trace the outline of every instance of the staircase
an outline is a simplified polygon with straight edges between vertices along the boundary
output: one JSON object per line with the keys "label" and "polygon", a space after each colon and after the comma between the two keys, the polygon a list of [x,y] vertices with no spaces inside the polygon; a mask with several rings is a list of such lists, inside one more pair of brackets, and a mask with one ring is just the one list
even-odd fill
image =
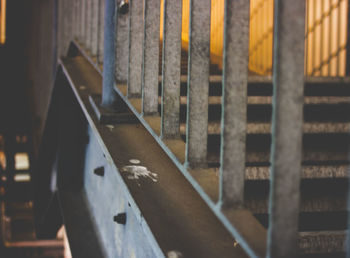
{"label": "staircase", "polygon": [[[304,95],[303,154],[303,167],[301,175],[301,197],[299,221],[299,245],[301,257],[344,257],[344,246],[347,224],[348,161],[348,151],[350,124],[350,119],[348,112],[350,105],[350,92],[349,83],[346,79],[334,78],[306,78]],[[272,93],[272,86],[271,79],[251,76],[249,80],[248,91],[246,150],[245,205],[266,229],[268,228],[269,174],[271,137]],[[211,80],[209,93],[208,160],[209,173],[218,174],[220,157],[221,109],[221,76],[211,76]],[[186,140],[186,105],[187,83],[185,77],[181,85],[181,126],[182,140]]]}

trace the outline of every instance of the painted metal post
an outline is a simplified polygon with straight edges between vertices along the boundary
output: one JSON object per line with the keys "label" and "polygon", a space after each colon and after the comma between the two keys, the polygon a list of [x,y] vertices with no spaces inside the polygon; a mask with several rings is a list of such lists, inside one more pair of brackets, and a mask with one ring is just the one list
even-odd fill
{"label": "painted metal post", "polygon": [[[348,1],[347,20],[347,32],[346,51],[346,65],[345,76],[350,76],[350,4]],[[347,230],[346,243],[345,247],[346,249],[346,257],[349,258],[350,258],[350,230]],[[348,195],[347,209],[348,211],[348,229],[350,225],[350,187],[349,187]],[[349,185],[350,186],[350,181],[349,180]],[[350,170],[348,173],[349,173],[350,176]]]}
{"label": "painted metal post", "polygon": [[69,44],[71,39],[72,29],[72,10],[70,2],[68,0],[64,0],[66,1],[63,1],[63,31],[64,29],[63,34],[64,38],[63,39],[63,51],[62,55],[66,55]]}
{"label": "painted metal post", "polygon": [[115,78],[118,83],[127,83],[128,73],[128,69],[129,47],[129,22],[128,7],[129,3],[124,0],[118,0],[116,18],[116,65]]}
{"label": "painted metal post", "polygon": [[249,30],[250,8],[249,1],[243,0],[237,0],[235,1],[225,0],[224,57],[223,82],[222,124],[221,153],[220,195],[222,207],[232,207],[242,206],[244,201],[245,156],[246,138],[247,104],[247,91],[248,71],[249,49]]}
{"label": "painted metal post", "polygon": [[160,0],[144,0],[144,35],[143,48],[142,83],[142,113],[145,115],[154,115],[158,113],[158,85],[159,63],[159,42],[160,20]]}
{"label": "painted metal post", "polygon": [[164,0],[164,15],[162,61],[162,102],[161,117],[162,121],[161,126],[161,134],[162,138],[175,138],[180,136],[180,89],[181,67],[181,43],[182,21],[182,0]]}
{"label": "painted metal post", "polygon": [[300,195],[300,179],[302,156],[303,97],[304,83],[304,61],[305,27],[305,0],[289,1],[279,0],[275,0],[274,45],[273,84],[274,89],[273,104],[272,127],[271,164],[270,195],[270,213],[268,235],[268,257],[297,257],[299,203]]}
{"label": "painted metal post", "polygon": [[63,52],[63,35],[64,31],[63,26],[63,17],[64,19],[63,12],[63,1],[58,1],[58,47],[57,51],[58,53],[58,57],[60,58]]}
{"label": "painted metal post", "polygon": [[85,10],[85,23],[86,21],[85,28],[85,47],[87,50],[91,50],[91,33],[92,23],[91,19],[92,13],[92,1],[94,0],[84,0],[86,1],[85,4],[86,9]]}
{"label": "painted metal post", "polygon": [[75,10],[74,27],[74,38],[77,39],[78,39],[78,37],[80,29],[80,0],[75,0],[74,2]]}
{"label": "painted metal post", "polygon": [[140,97],[142,92],[141,87],[142,65],[142,53],[143,31],[143,0],[130,0],[130,8],[129,12],[130,18],[129,25],[130,23],[129,38],[129,49],[128,86],[128,94],[127,92],[129,98],[136,97]]}
{"label": "painted metal post", "polygon": [[98,25],[99,7],[99,0],[92,0],[91,7],[92,5],[91,15],[92,13],[91,20],[91,40],[90,38],[91,44],[91,55],[95,57],[97,56],[98,48]]}
{"label": "painted metal post", "polygon": [[345,76],[350,76],[350,2],[348,2],[347,7],[347,33],[346,50],[346,65]]}
{"label": "painted metal post", "polygon": [[116,101],[116,94],[114,90],[114,86],[115,58],[115,0],[105,0],[105,12],[104,17],[105,15],[104,26],[104,42],[103,77],[102,102],[103,107],[112,109]]}
{"label": "painted metal post", "polygon": [[105,0],[99,0],[99,20],[98,39],[98,63],[101,64],[103,63],[103,57],[104,39],[104,14],[105,4]]}
{"label": "painted metal post", "polygon": [[188,66],[188,85],[187,124],[187,132],[186,136],[187,140],[186,149],[186,165],[190,167],[205,166],[206,164],[207,152],[207,143],[208,111],[209,74],[210,60],[210,20],[211,0],[191,0],[190,3],[189,53]]}
{"label": "painted metal post", "polygon": [[86,28],[85,30],[86,24],[86,19],[85,15],[86,5],[86,0],[80,0],[80,19],[81,17],[80,24],[80,29],[79,40],[81,44],[84,44],[85,42],[85,34]]}

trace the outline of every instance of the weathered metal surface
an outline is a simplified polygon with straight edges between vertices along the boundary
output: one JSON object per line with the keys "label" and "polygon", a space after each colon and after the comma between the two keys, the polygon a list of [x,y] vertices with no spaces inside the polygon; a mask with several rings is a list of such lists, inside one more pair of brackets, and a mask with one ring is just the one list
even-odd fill
{"label": "weathered metal surface", "polygon": [[143,0],[130,0],[129,15],[130,18],[129,23],[129,58],[128,67],[128,98],[136,97],[140,97],[142,93],[141,85],[142,69],[142,55],[143,33]]}
{"label": "weathered metal surface", "polygon": [[142,75],[142,113],[145,115],[154,115],[158,114],[158,84],[159,62],[159,39],[160,17],[160,0],[144,0],[144,29],[143,52]]}
{"label": "weathered metal surface", "polygon": [[297,253],[299,198],[300,195],[299,190],[301,166],[302,144],[303,102],[304,80],[304,55],[305,13],[305,1],[301,0],[296,2],[276,0],[274,7],[275,12],[274,53],[273,78],[274,92],[272,125],[271,170],[270,213],[268,236],[268,257],[295,257]]}
{"label": "weathered metal surface", "polygon": [[58,1],[58,33],[57,38],[58,36],[57,43],[57,50],[58,56],[59,58],[62,54],[63,50],[63,32],[64,34],[63,25],[63,8],[64,2],[62,1]]}
{"label": "weathered metal surface", "polygon": [[162,59],[162,96],[161,119],[162,117],[161,134],[163,139],[179,137],[180,123],[180,89],[181,67],[181,43],[182,21],[182,0],[164,0],[164,19]]}
{"label": "weathered metal surface", "polygon": [[249,1],[243,0],[225,1],[225,7],[224,58],[223,81],[222,127],[221,150],[220,196],[220,202],[223,207],[238,207],[243,205],[244,199],[244,188],[246,131],[247,111],[247,95],[249,44],[249,30],[250,8]]}
{"label": "weathered metal surface", "polygon": [[[217,198],[211,198],[218,195],[218,179],[215,180],[215,173],[207,173],[209,180],[205,180],[207,183],[203,185],[201,180],[199,180],[195,173],[202,178],[203,173],[203,169],[197,170],[189,170],[183,165],[185,161],[185,157],[184,153],[187,145],[182,140],[176,139],[169,139],[164,141],[157,133],[155,128],[160,128],[160,119],[157,117],[146,117],[146,119],[140,115],[140,109],[136,109],[134,105],[137,101],[127,99],[126,94],[126,87],[121,84],[114,88],[129,107],[138,118],[143,125],[153,137],[184,176],[201,197],[240,244],[249,255],[255,257],[261,257],[266,255],[266,231],[258,221],[250,214],[245,210],[232,210],[234,209],[225,210],[225,216],[222,212],[217,204]],[[226,215],[230,213],[230,217]]]}
{"label": "weathered metal surface", "polygon": [[84,45],[87,50],[91,51],[91,43],[92,25],[92,1],[94,0],[85,0],[85,32]]}
{"label": "weathered metal surface", "polygon": [[68,36],[68,28],[69,18],[67,14],[69,6],[67,5],[69,4],[68,1],[63,0],[62,3],[62,24],[61,22],[62,30],[62,55],[64,56],[66,52],[66,44]]}
{"label": "weathered metal surface", "polygon": [[80,0],[74,0],[74,18],[73,22],[74,30],[74,39],[77,40],[79,35],[80,29]]}
{"label": "weathered metal surface", "polygon": [[129,16],[128,12],[124,12],[124,10],[128,4],[123,0],[117,0],[116,27],[116,66],[115,77],[117,83],[127,83],[128,75],[128,69],[129,47]]}
{"label": "weathered metal surface", "polygon": [[190,0],[190,16],[189,57],[188,62],[189,66],[188,75],[188,96],[187,115],[186,158],[186,163],[188,167],[206,166],[207,146],[208,105],[209,75],[210,53],[210,14],[211,0]]}
{"label": "weathered metal surface", "polygon": [[98,52],[98,33],[99,25],[98,27],[99,8],[99,0],[91,0],[91,24],[91,40],[90,38],[91,44],[91,55],[94,57],[96,57]]}
{"label": "weathered metal surface", "polygon": [[101,64],[103,63],[104,37],[104,16],[105,4],[105,0],[99,0],[99,20],[98,39],[98,63]]}
{"label": "weathered metal surface", "polygon": [[[82,171],[86,146],[87,127],[86,120],[81,111],[78,103],[70,89],[66,79],[62,79],[56,86],[55,93],[59,92],[61,97],[55,96],[56,102],[52,109],[56,111],[51,118],[56,122],[57,128],[53,127],[46,128],[46,133],[52,134],[54,145],[47,145],[47,150],[56,152],[54,156],[56,160],[53,165],[52,170],[56,172],[58,193],[63,217],[66,230],[70,243],[71,252],[74,257],[105,257],[105,251],[100,241],[94,225],[94,219],[82,188],[83,182]],[[83,241],[82,235],[86,236]]]}
{"label": "weathered metal surface", "polygon": [[[345,73],[346,77],[350,76],[350,61],[349,63],[350,57],[350,33],[347,33],[346,46],[346,62]],[[347,22],[347,28],[350,28],[350,6],[348,3],[347,8],[348,8],[347,13],[347,19],[346,24]]]}
{"label": "weathered metal surface", "polygon": [[112,108],[116,100],[116,96],[113,88],[115,80],[114,74],[115,72],[115,11],[115,0],[105,0],[104,26],[104,50],[103,69],[102,102],[102,106],[108,108]]}
{"label": "weathered metal surface", "polygon": [[83,44],[85,43],[86,25],[86,14],[85,16],[86,10],[86,0],[80,0],[80,27],[79,40],[81,44]]}
{"label": "weathered metal surface", "polygon": [[[150,248],[154,252],[151,257],[163,256],[176,251],[187,257],[238,257],[245,256],[241,248],[240,243],[234,244],[234,240],[228,233],[225,228],[217,219],[206,204],[196,193],[152,136],[141,125],[100,125],[94,117],[88,98],[89,94],[98,91],[99,86],[97,78],[98,74],[81,56],[65,61],[65,71],[86,117],[89,123],[88,128],[89,135],[88,150],[85,155],[87,164],[84,168],[85,180],[84,187],[87,192],[87,199],[91,206],[104,245],[110,248],[109,252],[115,254],[114,249],[123,256],[129,256],[133,250],[128,245],[136,247],[135,254],[141,252],[148,253],[141,248]],[[129,168],[135,165],[135,159],[154,176],[150,178],[137,178]],[[126,212],[127,218],[125,225],[118,224],[113,221],[114,216],[122,212]],[[103,177],[96,176],[92,170],[100,166],[105,166],[106,170]],[[86,85],[86,89],[82,90],[72,85]],[[182,209],[184,204],[191,209]]]}

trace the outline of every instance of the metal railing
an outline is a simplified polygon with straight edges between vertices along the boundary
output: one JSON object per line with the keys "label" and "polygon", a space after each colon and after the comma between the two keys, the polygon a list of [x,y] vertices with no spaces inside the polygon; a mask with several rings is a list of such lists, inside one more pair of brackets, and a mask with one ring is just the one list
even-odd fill
{"label": "metal railing", "polygon": [[[225,1],[223,68],[222,77],[214,77],[210,75],[210,20],[211,0],[190,0],[188,63],[187,78],[181,77],[181,30],[182,0],[164,0],[161,64],[159,59],[160,0],[78,0],[70,1],[59,1],[60,28],[59,33],[60,42],[58,51],[61,56],[66,50],[71,39],[76,38],[86,51],[95,67],[103,72],[102,105],[106,108],[113,110],[117,94],[124,100],[217,216],[250,256],[260,256],[266,254],[271,257],[295,257],[297,252],[299,199],[302,144],[305,32],[305,0],[289,1],[275,0],[274,5],[275,18],[274,25],[273,101],[272,124],[271,166],[270,215],[267,242],[265,247],[265,236],[253,236],[259,229],[253,229],[253,235],[239,223],[242,218],[238,214],[252,215],[244,209],[244,196],[246,161],[247,103],[249,44],[250,1],[245,0]],[[222,111],[221,130],[220,168],[218,178],[213,172],[208,161],[208,120],[209,94],[210,82],[222,83],[222,96],[218,96]],[[219,183],[215,186],[204,186],[195,179],[198,173],[208,174]],[[186,102],[186,136],[181,138],[180,106]],[[181,83],[186,80],[186,96],[181,96]],[[316,26],[317,20],[307,26],[309,36]],[[317,68],[316,64],[310,74],[316,74]],[[213,198],[209,191],[217,191]],[[159,64],[162,72],[159,78]],[[323,60],[332,60],[330,56]]]}

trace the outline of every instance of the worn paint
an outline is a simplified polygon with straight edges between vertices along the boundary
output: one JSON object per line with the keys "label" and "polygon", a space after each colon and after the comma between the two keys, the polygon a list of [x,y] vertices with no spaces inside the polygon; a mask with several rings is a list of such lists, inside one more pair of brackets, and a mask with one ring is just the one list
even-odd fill
{"label": "worn paint", "polygon": [[126,177],[129,179],[133,180],[137,180],[143,177],[144,178],[148,178],[152,180],[153,182],[157,182],[158,180],[158,175],[155,173],[153,173],[146,168],[148,167],[136,165],[127,165],[129,166],[125,166],[122,168],[122,172],[126,172],[130,174]]}

